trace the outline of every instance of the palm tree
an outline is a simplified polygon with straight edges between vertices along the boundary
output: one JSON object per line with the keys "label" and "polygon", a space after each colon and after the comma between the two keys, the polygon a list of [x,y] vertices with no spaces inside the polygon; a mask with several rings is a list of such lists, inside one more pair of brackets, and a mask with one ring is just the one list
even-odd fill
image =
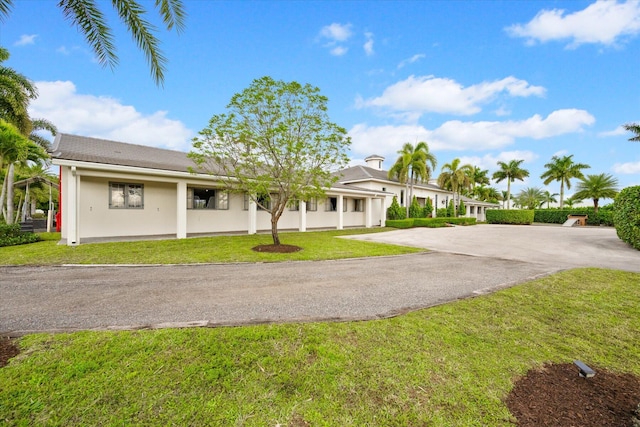
{"label": "palm tree", "polygon": [[415,181],[421,182],[428,181],[437,163],[435,156],[429,152],[428,144],[425,142],[418,142],[415,147],[409,143],[405,143],[402,149],[397,152],[400,155],[387,174],[389,178],[397,178],[399,182],[404,183],[406,187],[404,204],[408,213],[409,205],[413,197],[413,188]]}
{"label": "palm tree", "polygon": [[582,179],[584,176],[581,169],[591,168],[589,165],[580,163],[574,163],[572,159],[573,155],[559,157],[555,156],[552,157],[550,162],[543,166],[548,169],[540,176],[544,180],[544,184],[547,185],[553,181],[560,181],[560,207],[562,210],[564,203],[564,190],[565,184],[567,189],[571,189],[571,184],[570,179],[575,178]]}
{"label": "palm tree", "polygon": [[[440,174],[438,178],[438,185],[443,188],[450,189],[453,193],[453,197],[455,200],[456,194],[458,195],[457,206],[460,206],[460,190],[464,188],[469,188],[471,184],[469,176],[470,171],[474,168],[469,164],[460,165],[461,160],[456,157],[453,161],[442,166]],[[458,216],[458,210],[455,208],[456,216]]]}
{"label": "palm tree", "polygon": [[618,185],[618,180],[611,175],[602,173],[597,175],[588,175],[580,180],[577,185],[577,190],[573,197],[584,199],[592,199],[594,204],[594,211],[597,215],[598,209],[599,199],[604,198],[609,198],[613,199],[618,193],[617,187]]}
{"label": "palm tree", "polygon": [[517,196],[518,203],[521,207],[525,207],[528,209],[536,209],[544,200],[544,194],[540,188],[534,187],[526,187],[520,191],[520,192]]}
{"label": "palm tree", "polygon": [[8,60],[9,54],[6,49],[0,47],[0,117],[6,121],[13,124],[22,134],[26,135],[31,132],[31,121],[27,109],[31,100],[37,98],[37,92],[36,88],[30,80],[13,69],[2,65],[4,61]]}
{"label": "palm tree", "polygon": [[636,123],[629,123],[622,126],[628,131],[632,132],[636,135],[630,138],[629,137],[629,141],[633,141],[638,142],[640,141],[640,124]]}
{"label": "palm tree", "polygon": [[510,201],[511,197],[510,184],[517,179],[523,181],[525,177],[529,177],[529,171],[519,167],[525,160],[512,160],[507,163],[502,161],[498,161],[497,164],[501,169],[495,172],[492,177],[497,183],[507,179],[507,193],[506,195],[507,209],[510,209]]}
{"label": "palm tree", "polygon": [[570,208],[571,208],[575,205],[581,203],[583,199],[576,197],[575,196],[575,195],[570,196],[572,197],[567,198],[564,202],[564,204]]}
{"label": "palm tree", "polygon": [[[65,18],[71,22],[83,35],[95,54],[99,63],[112,69],[118,64],[118,57],[116,53],[112,31],[106,20],[105,15],[99,7],[100,2],[96,0],[61,0],[57,2]],[[148,21],[144,19],[146,11],[139,1],[133,0],[121,0],[111,2],[118,16],[134,39],[139,48],[143,51],[151,70],[152,76],[157,85],[162,85],[164,81],[165,66],[167,61],[159,47],[159,41],[155,35],[155,27]],[[186,16],[182,0],[156,0],[155,4],[166,28],[170,31],[175,27],[178,33],[182,32]],[[9,0],[0,0],[0,21],[8,17],[13,1]]]}
{"label": "palm tree", "polygon": [[[7,170],[0,195],[0,211],[4,217],[7,224],[13,223],[13,164],[18,161],[25,160],[28,156],[28,149],[30,141],[12,124],[0,119],[0,170],[7,166]],[[8,201],[7,206],[6,212],[4,206],[5,196]]]}
{"label": "palm tree", "polygon": [[483,186],[484,185],[489,185],[490,181],[488,176],[489,170],[484,170],[477,166],[473,166],[471,170],[468,171],[468,175],[471,183],[472,189],[472,193],[475,197],[476,193],[475,192],[477,185]]}
{"label": "palm tree", "polygon": [[550,191],[546,190],[543,194],[544,198],[540,205],[541,208],[545,203],[547,205],[547,209],[551,208],[550,207],[550,203],[557,203],[557,199],[554,197],[559,195],[557,194],[559,193],[550,193]]}

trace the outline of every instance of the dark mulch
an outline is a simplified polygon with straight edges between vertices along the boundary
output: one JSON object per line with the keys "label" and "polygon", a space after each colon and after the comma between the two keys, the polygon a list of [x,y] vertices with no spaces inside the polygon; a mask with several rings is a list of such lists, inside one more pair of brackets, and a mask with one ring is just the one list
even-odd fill
{"label": "dark mulch", "polygon": [[300,251],[302,248],[297,246],[291,245],[285,245],[281,244],[277,245],[270,244],[272,245],[260,245],[252,248],[252,250],[258,252],[281,253],[291,253]]}
{"label": "dark mulch", "polygon": [[633,421],[640,417],[639,409],[640,399],[640,377],[629,374],[617,374],[591,366],[597,372],[594,377],[586,379],[579,376],[577,367],[572,364],[551,364],[539,369],[529,371],[526,376],[518,380],[506,401],[507,407],[516,418],[518,427],[546,427],[551,426],[574,427],[633,427],[640,426],[640,421]]}
{"label": "dark mulch", "polygon": [[0,336],[0,368],[6,366],[10,358],[14,357],[19,354],[19,349],[9,337]]}

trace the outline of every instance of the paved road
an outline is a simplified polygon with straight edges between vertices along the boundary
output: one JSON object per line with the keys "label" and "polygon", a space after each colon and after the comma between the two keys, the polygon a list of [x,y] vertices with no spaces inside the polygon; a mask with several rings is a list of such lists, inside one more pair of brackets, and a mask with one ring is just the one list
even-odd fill
{"label": "paved road", "polygon": [[[0,267],[0,334],[17,335],[34,331],[160,327],[174,325],[238,325],[268,322],[368,319],[384,317],[502,288],[563,269],[579,266],[597,266],[640,271],[640,253],[612,239],[612,229],[563,229],[555,227],[520,227],[479,226],[428,230],[403,230],[360,237],[369,240],[391,241],[434,248],[434,252],[394,257],[332,261],[265,264],[190,265],[186,266],[112,266]],[[566,245],[580,247],[580,257],[558,250],[558,234]],[[525,229],[533,232],[528,243],[522,242]]]}

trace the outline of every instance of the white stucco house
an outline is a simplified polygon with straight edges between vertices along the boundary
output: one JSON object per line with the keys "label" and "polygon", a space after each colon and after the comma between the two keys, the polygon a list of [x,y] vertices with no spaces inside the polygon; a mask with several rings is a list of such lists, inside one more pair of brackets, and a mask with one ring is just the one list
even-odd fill
{"label": "white stucco house", "polygon": [[[190,172],[196,165],[183,152],[66,134],[57,134],[51,150],[52,164],[60,166],[60,189],[59,220],[62,243],[76,245],[85,242],[112,239],[172,237],[176,238],[221,233],[253,233],[270,230],[270,214],[261,210],[246,195],[226,192],[217,176]],[[367,166],[354,166],[338,172],[339,181],[326,191],[326,199],[292,203],[279,222],[280,230],[339,229],[347,227],[371,227],[384,225],[386,210],[395,194],[403,205],[406,197],[404,184],[387,178],[387,171],[382,170],[383,157],[370,155],[366,160]],[[414,193],[423,204],[429,196],[435,204],[448,201],[452,194],[434,185],[415,184]],[[483,220],[486,209],[500,207],[497,205],[463,198],[468,215]]]}

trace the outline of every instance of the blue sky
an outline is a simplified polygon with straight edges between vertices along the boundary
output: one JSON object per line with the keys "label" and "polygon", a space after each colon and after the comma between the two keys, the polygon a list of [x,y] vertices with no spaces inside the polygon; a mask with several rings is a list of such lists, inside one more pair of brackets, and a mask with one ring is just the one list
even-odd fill
{"label": "blue sky", "polygon": [[[261,76],[312,84],[328,97],[331,119],[348,130],[352,140],[351,157],[356,164],[370,154],[384,155],[388,168],[405,142],[426,141],[438,159],[437,175],[441,166],[456,157],[494,173],[497,160],[525,159],[523,166],[530,171],[530,179],[513,183],[512,193],[531,185],[559,193],[557,182],[545,187],[539,177],[553,155],[573,154],[575,161],[591,165],[588,174],[611,173],[619,179],[620,187],[640,184],[640,144],[627,141],[631,135],[620,128],[623,123],[640,122],[640,1],[185,1],[188,16],[186,31],[179,35],[174,32],[158,31],[168,63],[164,87],[155,86],[143,56],[112,12],[108,2],[102,3],[115,33],[120,63],[113,71],[100,67],[81,35],[66,22],[54,1],[18,1],[0,29],[0,44],[12,53],[7,64],[36,82],[41,96],[31,104],[31,116],[51,119],[63,132],[188,151],[193,138],[213,114],[223,113],[230,98]],[[158,21],[152,2],[148,1],[149,20]],[[495,187],[506,188],[504,181]]]}

